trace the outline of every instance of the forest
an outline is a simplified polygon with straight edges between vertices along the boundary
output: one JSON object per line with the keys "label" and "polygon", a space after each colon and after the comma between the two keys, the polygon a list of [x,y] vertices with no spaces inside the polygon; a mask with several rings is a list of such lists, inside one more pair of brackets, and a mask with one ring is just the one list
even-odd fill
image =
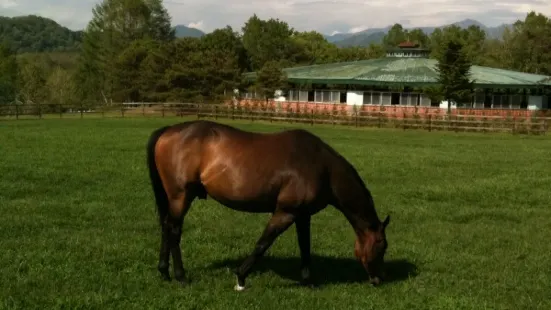
{"label": "forest", "polygon": [[[367,47],[350,46],[340,47],[327,41],[323,34],[313,31],[300,32],[284,21],[277,19],[264,20],[255,15],[246,20],[240,30],[228,26],[197,37],[177,37],[175,29],[171,24],[171,18],[161,0],[103,0],[94,7],[92,18],[83,32],[65,32],[62,27],[54,27],[46,20],[35,18],[30,22],[24,18],[14,19],[0,18],[0,104],[40,102],[54,104],[143,101],[154,102],[178,101],[195,102],[217,102],[233,89],[260,88],[270,83],[285,83],[281,68],[297,66],[369,59],[383,57],[386,48],[394,47],[407,39],[431,50],[431,58],[443,59],[450,46],[457,46],[469,64],[514,70],[524,72],[551,75],[551,18],[537,12],[527,12],[525,17],[504,30],[502,36],[497,38],[490,36],[476,24],[465,28],[454,25],[437,28],[429,36],[421,29],[406,29],[399,24],[394,24],[379,44],[372,43]],[[266,78],[258,80],[257,85],[248,85],[241,74],[255,70]]]}

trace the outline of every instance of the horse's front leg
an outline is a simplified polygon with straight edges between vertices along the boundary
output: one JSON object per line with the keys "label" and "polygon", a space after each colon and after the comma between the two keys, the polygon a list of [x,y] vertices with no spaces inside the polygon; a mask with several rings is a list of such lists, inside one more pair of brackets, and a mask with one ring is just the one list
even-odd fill
{"label": "horse's front leg", "polygon": [[234,289],[238,291],[241,291],[245,289],[245,281],[251,270],[251,269],[257,260],[264,255],[264,254],[274,242],[276,238],[280,235],[292,225],[295,219],[295,215],[281,211],[276,211],[270,219],[262,235],[257,242],[253,251],[242,263],[235,271],[237,278],[237,283]]}
{"label": "horse's front leg", "polygon": [[311,257],[311,236],[310,232],[311,224],[311,215],[303,215],[299,217],[298,216],[295,222],[297,235],[301,258],[300,270],[301,272],[301,285],[311,285],[310,269]]}

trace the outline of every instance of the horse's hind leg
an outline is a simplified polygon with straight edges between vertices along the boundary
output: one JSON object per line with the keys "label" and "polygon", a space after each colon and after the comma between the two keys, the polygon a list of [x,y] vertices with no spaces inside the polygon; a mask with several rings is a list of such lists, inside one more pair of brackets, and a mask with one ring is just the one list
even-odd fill
{"label": "horse's hind leg", "polygon": [[306,285],[310,285],[310,274],[311,250],[311,216],[308,214],[298,216],[295,222],[297,237],[300,251],[301,259],[300,270],[301,268],[301,284]]}
{"label": "horse's hind leg", "polygon": [[242,263],[235,271],[237,278],[237,283],[234,290],[240,291],[245,289],[245,281],[257,259],[264,255],[264,254],[274,242],[276,238],[291,226],[295,220],[295,216],[292,214],[280,211],[276,211],[270,219],[262,235],[257,242],[253,251]]}
{"label": "horse's hind leg", "polygon": [[169,273],[169,265],[170,251],[169,238],[170,230],[167,221],[167,217],[165,217],[162,222],[161,233],[162,234],[161,239],[161,244],[159,256],[158,270],[161,274],[162,279],[167,281],[171,280]]}
{"label": "horse's hind leg", "polygon": [[189,209],[194,198],[189,192],[185,192],[176,198],[170,200],[168,216],[166,220],[168,243],[172,256],[173,262],[174,278],[182,284],[187,284],[187,280],[182,260],[180,244],[184,218]]}

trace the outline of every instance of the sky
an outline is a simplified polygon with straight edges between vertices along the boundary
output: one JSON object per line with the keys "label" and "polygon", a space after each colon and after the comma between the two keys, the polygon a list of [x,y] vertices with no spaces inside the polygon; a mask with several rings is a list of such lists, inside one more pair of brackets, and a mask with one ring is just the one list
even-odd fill
{"label": "sky", "polygon": [[[510,23],[523,18],[531,10],[551,16],[551,0],[386,0],[236,0],[164,0],[164,4],[172,18],[173,25],[180,24],[197,28],[207,32],[229,25],[239,31],[247,19],[255,13],[260,19],[278,18],[287,22],[295,29],[300,31],[315,30],[325,34],[355,32],[369,28],[384,27],[400,22],[404,27],[437,26],[453,23],[467,18],[474,19],[488,26],[495,26],[505,23]],[[91,10],[99,0],[0,0],[0,16],[12,16],[34,14],[50,18],[62,25],[74,30],[83,29],[91,18]]]}

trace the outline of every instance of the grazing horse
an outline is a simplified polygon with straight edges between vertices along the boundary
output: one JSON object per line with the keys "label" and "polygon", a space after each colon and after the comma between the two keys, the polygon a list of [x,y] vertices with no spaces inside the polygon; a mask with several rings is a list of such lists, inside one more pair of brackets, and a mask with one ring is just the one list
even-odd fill
{"label": "grazing horse", "polygon": [[237,278],[235,289],[239,291],[245,289],[245,281],[254,264],[268,249],[279,235],[295,223],[301,258],[301,284],[310,284],[310,217],[330,204],[343,213],[356,232],[355,255],[365,269],[373,286],[382,282],[384,254],[387,248],[385,229],[391,219],[388,215],[382,223],[378,217],[371,194],[353,166],[336,151],[318,137],[305,130],[297,129],[273,133],[257,133],[241,130],[228,125],[202,120],[198,120],[162,127],[152,132],[147,145],[147,161],[162,232],[158,269],[164,279],[169,281],[169,258],[172,253],[175,280],[183,284],[188,283],[182,262],[180,244],[183,221],[195,198],[206,199],[207,195],[226,207],[243,212],[272,213],[270,220],[251,253],[234,272]]}

